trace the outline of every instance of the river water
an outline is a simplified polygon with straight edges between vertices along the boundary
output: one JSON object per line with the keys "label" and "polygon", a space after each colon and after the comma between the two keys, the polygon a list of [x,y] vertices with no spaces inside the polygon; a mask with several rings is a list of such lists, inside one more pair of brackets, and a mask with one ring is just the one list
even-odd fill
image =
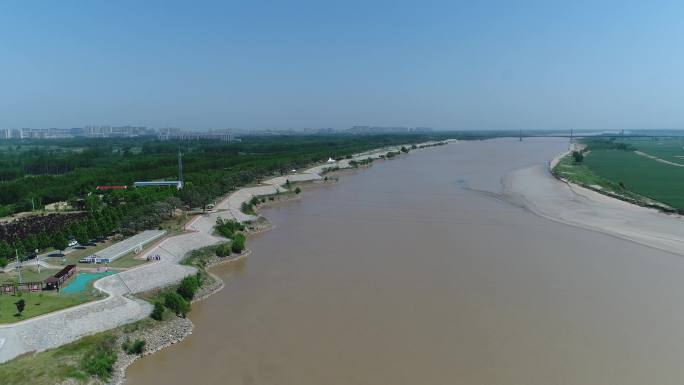
{"label": "river water", "polygon": [[191,318],[196,325],[194,334],[181,343],[140,360],[129,368],[127,384],[389,385],[415,384],[514,385],[606,385],[681,384],[684,377],[684,259],[613,237],[540,218],[516,206],[474,190],[501,191],[500,178],[513,169],[545,161],[567,148],[567,141],[555,139],[505,140],[461,143],[423,151],[391,161],[377,162],[370,169],[343,174],[339,184],[305,189],[303,199],[263,210],[263,214],[277,227],[250,240],[251,255],[242,262],[218,267],[212,271],[227,281],[225,290],[194,306]]}

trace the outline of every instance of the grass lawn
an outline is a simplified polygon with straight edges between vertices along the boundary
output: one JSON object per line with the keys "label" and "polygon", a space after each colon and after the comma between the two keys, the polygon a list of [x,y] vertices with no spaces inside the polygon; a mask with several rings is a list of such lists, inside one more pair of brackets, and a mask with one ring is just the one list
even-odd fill
{"label": "grass lawn", "polygon": [[[47,262],[54,265],[64,266],[70,264],[75,264],[80,267],[90,268],[106,265],[94,264],[87,264],[79,263],[78,261],[83,258],[106,248],[121,240],[113,240],[111,238],[103,242],[99,243],[95,246],[89,246],[84,249],[78,249],[70,253],[66,254],[64,258],[55,257],[46,259]],[[145,263],[148,261],[135,259],[136,254],[132,253],[132,252],[121,257],[112,263],[105,266],[108,266],[118,268],[127,268],[137,266]]]}
{"label": "grass lawn", "polygon": [[[48,277],[53,275],[59,271],[58,269],[51,269],[41,268],[39,273],[37,267],[33,266],[28,266],[21,269],[22,282],[30,282],[43,281]],[[18,282],[18,278],[19,276],[18,271],[14,270],[9,273],[0,273],[0,283],[9,283]]]}
{"label": "grass lawn", "polygon": [[184,227],[188,219],[188,215],[185,213],[181,214],[163,221],[160,225],[161,228],[167,231],[167,236],[171,236],[179,234],[184,232]]}
{"label": "grass lawn", "polygon": [[82,363],[85,356],[90,355],[96,347],[108,344],[115,332],[104,332],[96,335],[85,337],[73,343],[69,344],[37,354],[23,356],[4,364],[0,365],[0,378],[3,385],[22,385],[26,384],[39,385],[52,385],[70,379],[75,383],[80,384],[92,383],[93,377],[84,370]]}
{"label": "grass lawn", "polygon": [[[102,266],[106,266],[116,268],[129,268],[141,265],[149,262],[145,260],[135,259],[135,257],[144,253],[136,254],[131,252],[119,258],[113,262]],[[91,268],[94,265],[90,264]]]}
{"label": "grass lawn", "polygon": [[[91,295],[90,290],[79,293],[71,293],[67,294],[46,291],[41,293],[28,293],[24,292],[20,297],[15,295],[0,295],[0,324],[7,323],[12,323],[33,317],[69,307],[104,297]],[[15,304],[20,298],[26,301],[25,309],[21,316],[16,316],[17,310]]]}
{"label": "grass lawn", "polygon": [[84,249],[77,249],[67,254],[65,254],[64,258],[56,257],[51,257],[46,259],[46,261],[54,265],[61,265],[76,264],[80,266],[88,266],[88,264],[79,264],[78,261],[83,258],[94,253],[112,245],[117,242],[112,237],[102,242],[98,243],[94,246],[88,246]]}

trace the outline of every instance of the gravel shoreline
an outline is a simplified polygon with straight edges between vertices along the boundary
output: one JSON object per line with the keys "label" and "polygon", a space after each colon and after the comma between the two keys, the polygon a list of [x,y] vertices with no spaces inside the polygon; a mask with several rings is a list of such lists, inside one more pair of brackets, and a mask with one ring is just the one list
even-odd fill
{"label": "gravel shoreline", "polygon": [[[189,318],[174,317],[156,324],[154,328],[146,328],[129,333],[122,332],[116,341],[120,347],[126,338],[132,341],[140,339],[145,341],[145,351],[140,355],[131,355],[121,350],[113,371],[112,379],[107,384],[114,385],[121,385],[125,383],[126,377],[126,369],[136,360],[142,357],[153,354],[163,349],[180,342],[193,333],[194,325]],[[209,261],[206,267],[208,274],[211,278],[211,282],[201,287],[192,302],[193,303],[201,301],[222,290],[225,286],[225,282],[220,278],[208,270],[215,266],[238,261],[249,255],[251,251],[247,250],[241,254],[222,258],[215,256]]]}

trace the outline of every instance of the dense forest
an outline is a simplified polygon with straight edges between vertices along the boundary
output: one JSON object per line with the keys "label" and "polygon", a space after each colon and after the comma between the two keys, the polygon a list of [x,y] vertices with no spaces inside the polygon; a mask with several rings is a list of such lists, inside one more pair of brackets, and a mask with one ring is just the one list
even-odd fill
{"label": "dense forest", "polygon": [[[351,136],[347,135],[305,136],[247,136],[236,142],[198,141],[160,141],[153,138],[45,140],[4,141],[0,146],[0,218],[39,208],[49,203],[67,201],[80,208],[81,215],[67,214],[33,216],[0,226],[0,267],[18,249],[22,252],[49,247],[62,248],[67,237],[87,240],[116,231],[131,233],[156,226],[180,207],[203,207],[214,199],[244,185],[333,157],[339,159],[354,153],[385,146],[455,138],[469,139],[497,136],[497,133],[436,133],[425,134]],[[127,189],[94,194],[97,185],[129,185],[138,180],[176,180],[178,172],[177,154],[180,150],[183,154],[185,188],[181,190],[162,188]]]}

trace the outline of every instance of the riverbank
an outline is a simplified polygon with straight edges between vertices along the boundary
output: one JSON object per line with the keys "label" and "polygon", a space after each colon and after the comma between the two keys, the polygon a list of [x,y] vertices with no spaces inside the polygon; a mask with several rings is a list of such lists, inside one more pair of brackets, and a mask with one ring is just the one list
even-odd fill
{"label": "riverbank", "polygon": [[[592,154],[592,151],[585,151],[586,145],[583,144],[571,143],[570,150],[560,154],[553,159],[550,163],[549,168],[551,172],[556,178],[565,183],[569,183],[601,194],[637,205],[645,207],[654,208],[665,213],[675,213],[677,210],[663,203],[639,194],[627,188],[620,182],[608,179],[597,174],[586,165],[586,158]],[[571,155],[572,151],[582,151],[585,161],[580,162],[575,162]]]}
{"label": "riverbank", "polygon": [[245,264],[211,270],[226,281],[227,289],[194,306],[191,318],[196,326],[191,337],[180,344],[135,362],[127,371],[127,385],[179,385],[197,382],[238,384],[246,381],[266,385],[342,385],[348,382],[437,385],[451,382],[502,385],[562,383],[569,385],[641,384],[655,378],[657,383],[674,384],[684,371],[676,358],[682,356],[682,302],[684,261],[681,257],[596,232],[551,221],[465,188],[501,193],[501,176],[532,164],[544,165],[567,147],[567,141],[539,139],[520,142],[510,139],[448,146],[354,172],[335,186],[303,188],[303,200],[260,211],[277,229],[250,242],[253,253]]}
{"label": "riverbank", "polygon": [[[145,349],[143,354],[129,354],[121,350],[114,366],[112,376],[108,384],[113,385],[121,385],[125,383],[125,377],[126,369],[138,359],[156,352],[180,342],[193,333],[194,325],[190,319],[175,316],[171,316],[171,318],[157,323],[152,327],[144,327],[128,332],[122,332],[116,340],[119,347],[125,339],[145,341]],[[221,258],[214,255],[205,267],[208,276],[211,281],[206,283],[199,289],[191,303],[202,301],[225,288],[225,281],[208,271],[213,267],[229,263],[239,262],[249,255],[251,251],[247,250],[241,254],[231,257],[225,257]]]}
{"label": "riverbank", "polygon": [[[326,179],[320,175],[330,168],[339,169],[356,167],[355,162],[362,162],[368,159],[380,159],[395,156],[402,153],[400,146],[357,155],[337,162],[312,167],[301,173],[269,179],[265,185],[242,188],[231,194],[220,202],[213,211],[197,216],[185,226],[185,233],[166,238],[144,254],[158,254],[162,259],[97,281],[94,287],[110,295],[106,299],[85,305],[76,309],[67,309],[62,312],[16,324],[0,329],[0,339],[3,343],[0,349],[0,363],[23,354],[63,346],[84,336],[101,332],[146,319],[152,310],[150,304],[131,295],[168,286],[195,272],[195,268],[180,264],[187,252],[226,241],[214,234],[214,226],[218,217],[225,220],[234,219],[242,222],[256,220],[257,216],[242,213],[242,204],[251,198],[287,191],[282,185],[288,182],[306,182]],[[160,339],[150,345],[155,349],[175,343],[192,330],[187,324],[174,326],[167,334],[174,338]],[[428,143],[413,146],[413,150],[450,143],[446,142]],[[206,297],[222,288],[222,281],[216,289],[199,297]],[[258,225],[260,231],[267,230],[268,226]]]}
{"label": "riverbank", "polygon": [[[684,219],[678,215],[666,214],[654,208],[644,207],[589,189],[566,180],[557,179],[546,166],[536,165],[514,171],[506,175],[502,181],[505,197],[513,202],[542,217],[570,225],[607,234],[679,255],[684,255],[684,234],[681,230],[684,225]],[[551,165],[557,162],[565,153],[554,158]]]}

